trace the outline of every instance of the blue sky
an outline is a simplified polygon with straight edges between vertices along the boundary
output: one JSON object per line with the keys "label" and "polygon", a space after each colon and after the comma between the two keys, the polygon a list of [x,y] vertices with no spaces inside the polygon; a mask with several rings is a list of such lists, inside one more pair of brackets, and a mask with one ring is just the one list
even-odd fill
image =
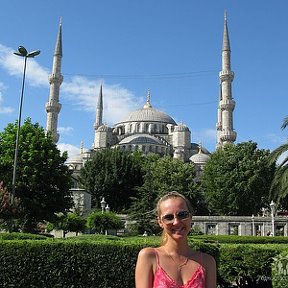
{"label": "blue sky", "polygon": [[235,74],[232,91],[236,104],[234,115],[234,127],[238,135],[236,142],[240,142],[252,140],[258,143],[258,147],[272,150],[287,141],[287,132],[280,129],[283,119],[287,116],[288,50],[288,0],[203,0],[199,1],[187,0],[176,1],[164,0],[104,0],[77,0],[24,1],[11,0],[1,2],[0,23],[0,115],[0,132],[10,123],[17,120],[23,67],[23,59],[13,55],[19,45],[25,46],[28,51],[41,49],[41,53],[36,59],[28,59],[26,85],[24,95],[22,122],[27,116],[44,127],[46,123],[45,105],[49,95],[48,76],[51,72],[53,55],[60,17],[63,23],[63,52],[62,71],[64,81],[61,87],[60,98],[62,109],[59,115],[59,125],[60,139],[58,145],[61,150],[68,150],[71,155],[79,151],[81,140],[87,149],[92,147],[94,134],[95,108],[100,86],[103,82],[104,104],[104,122],[110,125],[121,120],[131,111],[143,107],[148,89],[150,89],[152,106],[167,113],[178,122],[182,122],[190,128],[193,142],[200,142],[212,152],[215,148],[216,138],[217,105],[219,90],[219,72],[221,68],[221,55],[224,15],[227,9],[230,41],[232,53],[232,69]]}

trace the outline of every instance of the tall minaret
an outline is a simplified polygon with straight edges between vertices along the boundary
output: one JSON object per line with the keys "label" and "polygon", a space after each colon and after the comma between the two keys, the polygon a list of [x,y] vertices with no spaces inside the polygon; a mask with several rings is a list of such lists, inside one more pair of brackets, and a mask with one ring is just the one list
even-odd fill
{"label": "tall minaret", "polygon": [[62,20],[60,19],[59,29],[57,37],[55,49],[53,59],[52,73],[53,74],[49,75],[50,91],[48,102],[46,104],[47,119],[46,126],[46,132],[51,131],[54,143],[57,143],[59,139],[59,135],[57,132],[58,119],[58,115],[61,109],[61,105],[59,102],[59,98],[60,86],[63,81],[63,77],[61,74],[62,52]]}
{"label": "tall minaret", "polygon": [[103,98],[102,89],[102,85],[101,83],[99,95],[97,103],[96,112],[96,120],[94,124],[94,128],[95,132],[103,123],[102,124],[103,110]]}
{"label": "tall minaret", "polygon": [[222,69],[219,74],[220,82],[220,90],[218,112],[217,133],[217,148],[223,147],[227,143],[233,143],[236,139],[237,135],[233,128],[233,111],[235,107],[235,102],[232,96],[232,82],[234,78],[234,73],[231,69],[231,54],[229,38],[228,29],[227,18],[227,14],[225,10],[224,21],[223,46],[222,47]]}

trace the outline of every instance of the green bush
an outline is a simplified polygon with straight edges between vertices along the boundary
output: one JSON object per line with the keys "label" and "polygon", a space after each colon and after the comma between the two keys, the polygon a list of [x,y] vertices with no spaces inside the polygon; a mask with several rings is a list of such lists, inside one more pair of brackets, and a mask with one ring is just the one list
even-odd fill
{"label": "green bush", "polygon": [[273,258],[272,269],[272,278],[273,288],[288,288],[288,250],[286,250],[281,253],[275,257]]}
{"label": "green bush", "polygon": [[48,238],[54,237],[51,235],[47,234],[43,235],[39,234],[21,233],[17,232],[9,233],[4,232],[6,233],[0,233],[0,240],[45,240]]}
{"label": "green bush", "polygon": [[[134,272],[137,255],[140,249],[147,246],[158,247],[160,242],[160,236],[136,237],[124,237],[97,235],[84,235],[62,239],[51,239],[38,241],[46,238],[41,236],[35,241],[30,239],[39,235],[16,233],[3,233],[0,242],[0,287],[35,287],[40,288],[59,287],[64,288],[99,287],[104,288],[117,287],[126,288],[134,287]],[[217,262],[219,287],[230,287],[231,283],[237,283],[238,287],[271,288],[271,267],[273,260],[279,257],[287,257],[287,251],[286,244],[231,244],[206,242],[193,236],[189,238],[189,244],[193,249],[202,251],[213,255]],[[282,256],[278,256],[284,249],[286,253]],[[14,238],[19,239],[24,240],[11,240]]]}
{"label": "green bush", "polygon": [[[134,287],[134,272],[137,256],[140,249],[145,246],[159,246],[159,239],[146,237],[133,238],[130,243],[129,238],[121,238],[117,241],[111,237],[107,240],[103,237],[96,237],[87,241],[72,239],[67,240],[61,239],[55,239],[51,241],[13,240],[0,242],[0,282],[2,287],[35,288],[53,288],[57,287],[66,288],[98,287],[105,288],[127,288]],[[202,245],[198,240],[195,245],[191,244],[193,248],[208,252],[212,251],[217,252],[215,245],[207,244]]]}
{"label": "green bush", "polygon": [[88,217],[87,216],[86,224],[88,228],[92,229],[98,233],[102,233],[106,230],[113,229],[120,229],[124,227],[124,225],[120,219],[115,213],[111,212],[107,212],[103,213],[100,211],[95,211],[90,213]]}
{"label": "green bush", "polygon": [[222,244],[220,247],[220,254],[218,270],[220,283],[224,284],[236,282],[238,287],[265,288],[271,287],[271,265],[273,258],[281,252],[287,246],[282,244],[268,244],[264,245],[254,244]]}

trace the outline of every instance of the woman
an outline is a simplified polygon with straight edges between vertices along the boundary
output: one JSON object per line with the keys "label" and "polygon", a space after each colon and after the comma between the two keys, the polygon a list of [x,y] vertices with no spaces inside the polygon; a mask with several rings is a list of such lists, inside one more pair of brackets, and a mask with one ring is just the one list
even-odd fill
{"label": "woman", "polygon": [[136,288],[216,288],[216,264],[214,258],[210,255],[192,250],[188,245],[187,235],[190,233],[192,217],[191,214],[192,210],[189,201],[182,195],[176,192],[170,192],[162,197],[158,202],[157,206],[158,222],[159,226],[163,229],[162,238],[162,245],[157,248],[144,248],[139,253],[136,266],[135,277]]}

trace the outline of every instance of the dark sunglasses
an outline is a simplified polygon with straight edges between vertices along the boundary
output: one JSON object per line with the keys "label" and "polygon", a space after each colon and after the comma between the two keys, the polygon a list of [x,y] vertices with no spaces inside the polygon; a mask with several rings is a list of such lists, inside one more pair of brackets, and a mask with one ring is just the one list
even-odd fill
{"label": "dark sunglasses", "polygon": [[189,218],[190,214],[188,211],[181,211],[177,213],[176,214],[176,215],[171,214],[167,214],[161,217],[162,221],[166,224],[168,224],[173,223],[175,218],[176,218],[181,221],[181,220],[185,220]]}

